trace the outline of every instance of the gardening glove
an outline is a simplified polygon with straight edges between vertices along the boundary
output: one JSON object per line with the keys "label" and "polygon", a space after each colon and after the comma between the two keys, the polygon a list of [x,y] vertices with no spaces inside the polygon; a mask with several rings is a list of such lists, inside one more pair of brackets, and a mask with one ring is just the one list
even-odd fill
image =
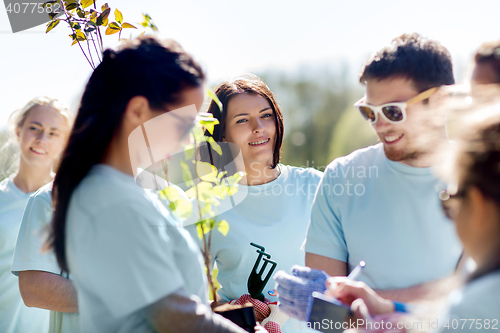
{"label": "gardening glove", "polygon": [[247,302],[251,303],[254,307],[254,311],[256,319],[257,322],[261,322],[271,314],[271,310],[268,305],[271,301],[265,298],[265,302],[260,302],[262,301],[252,298],[249,294],[245,294],[236,300],[233,300],[229,302],[229,304],[242,305],[246,304]]}
{"label": "gardening glove", "polygon": [[271,311],[270,315],[266,318],[261,323],[266,329],[270,333],[281,333],[281,329],[286,322],[289,318],[289,316],[279,309],[277,302],[268,304]]}
{"label": "gardening glove", "polygon": [[296,265],[291,268],[292,276],[283,271],[279,271],[273,276],[277,284],[276,288],[279,296],[280,309],[287,314],[302,321],[307,321],[307,310],[312,299],[312,292],[319,292],[323,293],[326,289],[325,282],[329,276],[324,271],[312,269],[308,267],[298,266]]}

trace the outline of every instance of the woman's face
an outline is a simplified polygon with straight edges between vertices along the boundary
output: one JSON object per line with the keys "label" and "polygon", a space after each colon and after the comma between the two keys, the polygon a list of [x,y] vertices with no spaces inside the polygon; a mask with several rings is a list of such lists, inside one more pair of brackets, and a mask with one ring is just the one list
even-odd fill
{"label": "woman's face", "polygon": [[237,144],[241,150],[244,161],[247,166],[251,167],[253,163],[272,165],[276,136],[276,124],[274,112],[269,103],[264,97],[256,94],[243,93],[232,97],[227,105],[226,126],[223,141]]}
{"label": "woman's face", "polygon": [[25,120],[22,127],[18,128],[16,132],[20,146],[21,156],[22,162],[34,167],[44,167],[51,166],[56,158],[62,150],[69,128],[66,118],[50,106],[46,105],[37,105],[32,108]]}

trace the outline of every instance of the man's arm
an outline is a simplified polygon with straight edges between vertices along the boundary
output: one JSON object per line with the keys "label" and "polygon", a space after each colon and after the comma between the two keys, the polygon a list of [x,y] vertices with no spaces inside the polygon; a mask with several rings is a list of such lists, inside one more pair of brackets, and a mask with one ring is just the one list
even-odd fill
{"label": "man's arm", "polygon": [[312,253],[306,252],[305,261],[305,265],[313,269],[317,269],[325,271],[328,275],[333,276],[347,276],[347,265],[345,262]]}
{"label": "man's arm", "polygon": [[69,280],[59,275],[43,271],[30,270],[19,272],[19,286],[21,295],[26,306],[40,308],[59,312],[74,313],[78,312],[77,295],[76,290],[71,280]]}
{"label": "man's arm", "polygon": [[441,279],[432,281],[402,289],[380,290],[375,290],[378,294],[384,298],[402,302],[417,303],[423,303],[440,301],[446,299],[450,292],[461,285],[460,278],[456,275],[455,275]]}

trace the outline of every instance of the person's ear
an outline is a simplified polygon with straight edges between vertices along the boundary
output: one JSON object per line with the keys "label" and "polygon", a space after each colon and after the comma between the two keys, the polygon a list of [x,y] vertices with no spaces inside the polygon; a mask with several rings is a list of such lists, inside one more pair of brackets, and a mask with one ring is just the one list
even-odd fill
{"label": "person's ear", "polygon": [[486,220],[488,214],[489,208],[489,203],[490,199],[483,194],[477,187],[473,186],[468,190],[467,197],[468,195],[468,207],[471,213],[469,222],[474,224],[477,227],[482,227]]}
{"label": "person's ear", "polygon": [[15,132],[18,143],[20,141],[20,137],[21,129],[19,126],[16,126]]}
{"label": "person's ear", "polygon": [[127,125],[133,129],[141,125],[146,121],[152,118],[152,112],[148,100],[143,96],[133,96],[129,101],[126,106],[123,118],[123,122]]}

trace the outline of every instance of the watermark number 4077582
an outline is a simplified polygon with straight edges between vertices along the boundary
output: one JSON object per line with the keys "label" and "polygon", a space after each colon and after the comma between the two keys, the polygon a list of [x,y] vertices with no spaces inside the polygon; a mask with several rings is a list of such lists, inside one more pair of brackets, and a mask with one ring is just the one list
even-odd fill
{"label": "watermark number 4077582", "polygon": [[51,1],[43,0],[26,2],[26,0],[4,0],[5,7],[11,26],[13,33],[25,30],[48,22],[54,17],[63,14],[63,9],[59,1]]}

